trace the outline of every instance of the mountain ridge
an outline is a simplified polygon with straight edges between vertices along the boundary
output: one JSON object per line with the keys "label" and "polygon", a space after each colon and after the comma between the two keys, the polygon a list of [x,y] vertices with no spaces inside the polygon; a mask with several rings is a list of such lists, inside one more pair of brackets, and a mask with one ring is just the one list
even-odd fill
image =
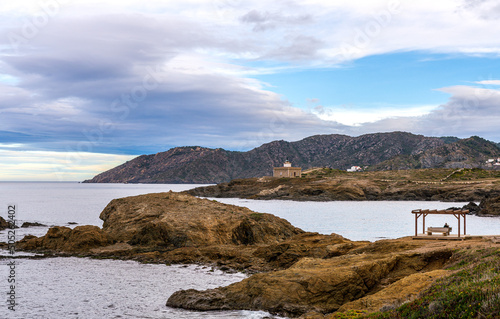
{"label": "mountain ridge", "polygon": [[500,157],[500,149],[497,144],[477,137],[466,139],[459,139],[455,137],[427,137],[404,132],[366,134],[355,137],[337,134],[310,136],[298,141],[291,142],[280,140],[270,142],[245,152],[231,151],[220,148],[212,149],[199,146],[186,146],[173,148],[164,152],[147,155],[143,155],[97,175],[93,178],[83,182],[92,183],[183,183],[206,184],[227,182],[233,179],[257,177],[271,175],[273,167],[280,166],[287,159],[294,165],[306,169],[314,167],[327,167],[341,169],[346,169],[354,165],[366,167],[370,169],[403,169],[442,166],[449,162],[453,162],[455,166],[474,167],[484,168],[481,163],[489,156],[495,158]]}

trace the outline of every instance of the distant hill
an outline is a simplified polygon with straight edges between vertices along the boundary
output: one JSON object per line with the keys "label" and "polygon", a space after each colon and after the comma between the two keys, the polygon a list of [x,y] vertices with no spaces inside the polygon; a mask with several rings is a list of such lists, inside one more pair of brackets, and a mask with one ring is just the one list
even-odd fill
{"label": "distant hill", "polygon": [[375,170],[417,169],[424,168],[479,168],[490,169],[496,167],[491,163],[486,163],[490,159],[497,160],[500,156],[500,148],[498,144],[486,140],[476,136],[459,140],[453,143],[430,149],[418,154],[406,155],[400,155],[386,161],[380,163],[371,168]]}
{"label": "distant hill", "polygon": [[103,183],[213,183],[227,182],[233,179],[272,175],[272,167],[281,166],[285,160],[290,160],[293,165],[306,169],[314,167],[330,167],[344,170],[354,165],[379,169],[398,169],[424,167],[446,167],[450,165],[454,167],[480,167],[487,158],[500,157],[500,148],[496,144],[477,137],[463,140],[452,137],[441,138],[425,136],[402,132],[368,134],[356,137],[335,134],[312,136],[296,142],[274,141],[246,152],[237,152],[220,149],[213,149],[196,146],[174,148],[167,151],[151,155],[143,155],[96,176],[92,179],[84,182]]}

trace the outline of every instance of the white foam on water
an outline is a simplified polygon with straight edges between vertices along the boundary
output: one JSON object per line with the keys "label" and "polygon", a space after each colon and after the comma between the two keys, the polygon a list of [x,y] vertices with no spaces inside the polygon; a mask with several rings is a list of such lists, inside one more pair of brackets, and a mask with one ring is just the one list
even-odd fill
{"label": "white foam on water", "polygon": [[[8,262],[15,260],[15,293],[17,305],[14,312],[7,309],[6,299],[0,303],[0,318],[152,318],[263,318],[270,315],[264,312],[240,311],[227,311],[197,312],[171,308],[164,306],[167,300],[175,291],[183,289],[208,289],[226,285],[243,280],[247,276],[241,273],[229,274],[206,267],[193,265],[185,266],[170,266],[155,264],[141,264],[134,261],[104,260],[71,257],[67,258],[50,258],[38,260],[22,259],[0,259],[0,279],[6,284],[9,270]],[[0,283],[1,296],[6,296],[8,286]]]}

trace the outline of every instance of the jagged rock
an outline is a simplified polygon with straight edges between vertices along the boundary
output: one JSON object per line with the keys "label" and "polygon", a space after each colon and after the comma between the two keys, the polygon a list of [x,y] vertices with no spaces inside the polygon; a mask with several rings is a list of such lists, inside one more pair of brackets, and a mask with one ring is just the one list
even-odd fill
{"label": "jagged rock", "polygon": [[108,245],[110,242],[107,236],[99,227],[86,225],[87,226],[78,226],[73,229],[62,226],[56,226],[49,229],[45,236],[39,237],[30,237],[26,236],[23,240],[19,241],[18,245],[20,249],[29,250],[47,250],[59,252],[73,252],[88,251],[93,248]]}
{"label": "jagged rock", "polygon": [[305,233],[295,236],[289,240],[281,243],[261,246],[254,251],[253,256],[263,259],[267,264],[275,269],[285,269],[289,267],[299,260],[304,257],[325,258],[329,258],[342,255],[354,249],[362,247],[370,242],[353,242],[337,234],[323,235],[316,233]]}
{"label": "jagged rock", "polygon": [[21,228],[36,227],[45,227],[48,226],[37,222],[24,222],[21,226]]}
{"label": "jagged rock", "polygon": [[103,211],[99,217],[104,221],[103,229],[114,241],[128,241],[131,245],[154,246],[162,246],[175,248],[184,247],[197,247],[213,245],[246,245],[278,243],[303,232],[285,220],[269,214],[256,213],[246,208],[223,204],[218,202],[194,197],[190,195],[169,192],[136,196],[112,200]]}
{"label": "jagged rock", "polygon": [[9,224],[4,218],[0,216],[0,230],[5,230],[3,229],[9,228]]}
{"label": "jagged rock", "polygon": [[486,198],[481,201],[479,205],[479,211],[477,212],[478,216],[496,216],[500,215],[500,196],[496,197],[488,198]]}
{"label": "jagged rock", "polygon": [[463,206],[462,208],[458,208],[458,209],[467,210],[469,211],[469,214],[473,215],[477,215],[481,209],[479,205],[478,205],[474,202],[469,202],[468,204]]}
{"label": "jagged rock", "polygon": [[9,221],[7,221],[0,216],[0,230],[4,230],[8,228],[15,229],[16,229],[20,227],[14,224],[13,226]]}

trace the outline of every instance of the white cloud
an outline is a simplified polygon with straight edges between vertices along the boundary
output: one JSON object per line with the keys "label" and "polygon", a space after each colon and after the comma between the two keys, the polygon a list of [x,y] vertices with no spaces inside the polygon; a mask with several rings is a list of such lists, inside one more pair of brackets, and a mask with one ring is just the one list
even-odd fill
{"label": "white cloud", "polygon": [[75,152],[24,151],[0,149],[0,158],[2,158],[0,165],[0,174],[2,181],[18,180],[31,181],[80,181],[91,178],[97,174],[121,164],[126,161],[133,159],[136,156],[124,155],[106,154]]}
{"label": "white cloud", "polygon": [[411,117],[416,117],[428,114],[438,106],[434,105],[412,106],[403,105],[399,106],[380,106],[368,108],[362,108],[349,105],[343,105],[345,106],[331,107],[327,107],[319,106],[312,109],[312,113],[317,115],[321,119],[327,121],[335,121],[342,124],[350,126],[360,126],[366,123],[373,123],[388,118]]}
{"label": "white cloud", "polygon": [[478,81],[474,83],[485,85],[487,85],[500,86],[500,80],[484,80],[482,81]]}
{"label": "white cloud", "polygon": [[23,144],[15,143],[0,143],[0,149],[3,148],[19,148],[23,146]]}
{"label": "white cloud", "polygon": [[426,135],[439,136],[455,136],[463,138],[476,135],[495,141],[500,141],[500,132],[498,123],[500,123],[500,89],[487,89],[479,87],[469,86],[454,86],[439,89],[440,91],[448,93],[451,95],[447,103],[439,106],[425,115],[382,119],[376,122],[366,124],[358,128],[358,132],[363,131],[388,131],[403,130]]}
{"label": "white cloud", "polygon": [[[292,69],[339,67],[346,62],[371,55],[407,51],[438,52],[498,56],[500,51],[498,8],[496,1],[423,1],[383,0],[359,2],[348,0],[267,1],[247,0],[200,0],[138,1],[56,0],[44,2],[37,0],[6,1],[0,8],[0,120],[2,143],[0,149],[23,145],[22,149],[76,150],[80,147],[91,154],[128,149],[168,148],[177,145],[195,145],[247,149],[275,139],[293,140],[320,133],[350,133],[397,130],[450,135],[481,134],[497,137],[498,92],[487,86],[500,86],[500,81],[491,79],[475,82],[481,87],[459,86],[440,89],[452,95],[449,102],[439,107],[425,105],[419,106],[361,108],[326,107],[308,112],[292,107],[283,97],[267,90],[267,84],[248,77],[253,75],[283,72]],[[57,168],[68,168],[60,160],[63,153],[50,152],[45,155],[18,151],[8,158],[19,158],[3,164],[27,172],[37,165],[43,169],[45,178],[54,179],[49,167],[53,161]],[[99,155],[93,155],[81,165],[72,165],[72,170],[64,170],[72,179],[81,180],[99,165]],[[145,95],[130,102],[130,94],[144,92],[144,81],[151,69],[158,70]],[[0,173],[13,177],[13,173],[4,166]],[[119,158],[106,157],[104,161],[117,162]],[[48,3],[61,4],[49,8]],[[19,42],[12,43],[13,34]]]}
{"label": "white cloud", "polygon": [[[191,41],[190,46],[205,50],[210,55],[233,56],[239,60],[256,59],[270,59],[279,62],[287,61],[299,65],[327,65],[369,55],[398,51],[427,50],[438,52],[460,52],[470,54],[498,54],[500,50],[500,41],[495,32],[500,26],[500,19],[485,19],[485,11],[493,15],[498,6],[492,1],[482,1],[480,5],[467,5],[468,1],[445,0],[439,1],[422,1],[380,0],[361,4],[350,1],[276,1],[271,3],[267,1],[212,0],[202,1],[109,1],[105,2],[74,0],[64,3],[46,25],[40,28],[39,36],[52,32],[53,28],[65,19],[78,20],[107,15],[126,16],[131,13],[137,18],[141,16],[160,22],[157,31],[162,34],[161,24],[167,21],[175,21],[175,29],[187,41]],[[22,12],[29,18],[41,11],[38,1],[19,1],[2,9],[6,17],[13,12]],[[158,46],[169,45],[171,34],[164,38],[157,42]],[[16,29],[14,24],[9,31],[20,33],[23,26],[22,21]],[[97,34],[106,30],[101,27],[86,30]],[[183,33],[187,26],[191,30],[197,32]],[[182,48],[175,44],[170,49]],[[129,19],[133,26],[134,19]]]}

